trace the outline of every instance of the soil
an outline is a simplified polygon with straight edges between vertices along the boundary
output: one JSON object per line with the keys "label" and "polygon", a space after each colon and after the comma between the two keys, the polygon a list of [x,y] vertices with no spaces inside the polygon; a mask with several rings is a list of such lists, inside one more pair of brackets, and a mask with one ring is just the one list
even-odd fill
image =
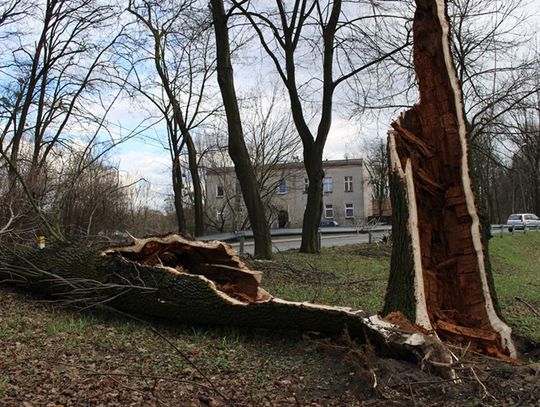
{"label": "soil", "polygon": [[[402,406],[460,406],[465,405],[540,406],[540,362],[513,365],[457,348],[453,350],[461,361],[455,365],[461,378],[458,383],[442,379],[407,361],[379,358],[370,346],[351,343],[347,338],[323,338],[284,332],[211,330],[202,335],[199,328],[171,326],[153,320],[151,325],[111,317],[104,313],[81,314],[62,307],[48,305],[27,294],[1,288],[0,296],[0,406],[211,406]],[[539,359],[540,350],[521,338],[519,344],[526,357]]]}

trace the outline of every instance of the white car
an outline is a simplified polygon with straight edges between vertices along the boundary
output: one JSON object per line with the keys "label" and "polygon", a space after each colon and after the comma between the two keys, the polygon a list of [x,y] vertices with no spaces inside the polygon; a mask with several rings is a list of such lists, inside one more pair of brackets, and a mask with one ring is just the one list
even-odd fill
{"label": "white car", "polygon": [[507,225],[509,225],[509,231],[511,232],[515,229],[525,229],[526,226],[528,229],[537,227],[540,228],[540,218],[534,214],[528,213],[520,213],[518,214],[514,214],[510,215],[507,221]]}

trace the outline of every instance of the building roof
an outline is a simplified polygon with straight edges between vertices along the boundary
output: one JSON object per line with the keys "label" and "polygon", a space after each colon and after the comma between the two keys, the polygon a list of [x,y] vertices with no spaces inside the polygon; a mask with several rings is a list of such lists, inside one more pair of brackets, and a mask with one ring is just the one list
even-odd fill
{"label": "building roof", "polygon": [[[363,166],[363,159],[341,159],[339,160],[323,160],[323,168],[339,167],[352,166]],[[280,163],[274,165],[276,170],[291,169],[304,170],[304,164],[301,160],[296,162],[292,162]],[[233,166],[229,166],[227,167],[214,167],[216,168],[208,167],[206,168],[207,174],[221,174],[235,171]]]}

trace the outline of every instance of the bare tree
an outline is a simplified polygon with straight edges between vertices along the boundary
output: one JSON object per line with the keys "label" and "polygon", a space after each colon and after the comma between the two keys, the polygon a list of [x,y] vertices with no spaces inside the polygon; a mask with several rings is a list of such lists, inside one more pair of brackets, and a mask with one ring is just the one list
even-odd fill
{"label": "bare tree", "polygon": [[221,92],[227,118],[228,132],[228,148],[229,154],[235,165],[235,169],[253,231],[255,246],[255,256],[268,259],[272,257],[271,239],[268,225],[265,214],[265,209],[259,192],[256,178],[245,142],[234,82],[229,36],[228,19],[224,7],[223,0],[210,0],[215,35],[217,59],[217,70],[218,82]]}
{"label": "bare tree", "polygon": [[[25,134],[32,137],[33,150],[30,165],[30,174],[38,173],[43,166],[54,147],[61,139],[74,117],[83,124],[94,114],[83,105],[85,96],[95,94],[97,87],[104,84],[104,70],[110,56],[108,52],[120,35],[121,29],[116,35],[98,38],[97,29],[113,29],[112,17],[116,11],[113,7],[99,4],[91,0],[81,0],[67,4],[66,1],[54,0],[47,3],[43,12],[43,19],[33,16],[42,26],[34,47],[17,47],[13,52],[14,59],[7,68],[5,73],[17,79],[19,88],[14,91],[17,96],[12,108],[12,117],[8,119],[4,127],[1,142],[7,144],[12,162],[18,167],[19,151]],[[90,43],[89,35],[95,36]]]}
{"label": "bare tree", "polygon": [[[16,0],[0,0],[0,27],[9,25],[19,20],[25,16],[29,11],[32,6],[31,2],[24,2]],[[3,35],[0,38],[3,39],[7,36]]]}
{"label": "bare tree", "polygon": [[507,122],[508,129],[512,130],[509,137],[514,152],[511,158],[511,163],[510,174],[512,181],[512,192],[511,197],[512,201],[511,212],[519,211],[540,213],[540,92],[533,96],[527,103],[522,103],[522,109],[514,111],[513,120]]}
{"label": "bare tree", "polygon": [[[234,0],[235,9],[247,19],[257,34],[261,44],[272,62],[288,92],[293,119],[303,145],[304,165],[309,179],[308,198],[304,215],[301,251],[313,253],[318,252],[317,231],[322,211],[322,186],[324,175],[322,164],[323,152],[332,123],[334,95],[338,85],[400,52],[408,46],[408,40],[404,38],[402,44],[384,49],[370,39],[358,47],[356,38],[366,39],[368,20],[384,17],[373,13],[373,8],[369,7],[349,9],[342,1],[297,0],[287,3],[277,0],[274,7],[263,7],[259,10],[253,2]],[[318,112],[318,121],[311,120],[308,112],[312,109]],[[316,102],[307,103],[315,92],[320,92]],[[306,63],[311,65],[309,69],[302,70],[301,66]],[[368,14],[358,16],[359,9]],[[318,103],[318,108],[313,108],[312,103]]]}
{"label": "bare tree", "polygon": [[539,89],[537,78],[538,57],[530,50],[537,28],[529,25],[530,14],[525,0],[511,0],[503,2],[495,2],[483,0],[455,0],[448,3],[452,26],[452,48],[459,82],[462,87],[466,119],[471,141],[472,155],[472,165],[477,193],[481,203],[486,209],[492,222],[500,221],[507,215],[500,213],[501,201],[505,195],[496,184],[507,164],[509,156],[505,151],[510,131],[507,123],[514,122],[512,116],[521,109],[522,102],[535,95]]}
{"label": "bare tree", "polygon": [[[53,207],[52,196],[64,188],[75,188],[78,178],[72,178],[64,185],[53,179],[64,156],[73,154],[82,159],[77,162],[77,174],[81,174],[117,144],[123,138],[108,128],[107,116],[123,89],[111,86],[110,76],[117,66],[114,48],[122,37],[124,26],[117,21],[121,11],[115,6],[92,0],[81,0],[73,1],[51,0],[45,4],[22,2],[26,15],[9,29],[18,30],[18,35],[14,38],[7,36],[6,47],[9,52],[3,53],[0,68],[0,126],[0,150],[3,168],[8,168],[8,187],[9,199],[19,199],[21,192],[27,205],[33,209],[53,237],[62,239],[61,220],[50,218],[59,214],[58,207]],[[22,24],[35,26],[36,30],[24,30]]]}
{"label": "bare tree", "polygon": [[206,110],[208,96],[208,82],[215,70],[214,57],[209,54],[212,46],[210,32],[207,28],[209,23],[206,19],[207,15],[196,8],[196,2],[191,0],[173,4],[169,1],[156,2],[142,1],[130,1],[129,11],[150,34],[151,42],[147,45],[150,56],[142,60],[151,59],[160,81],[159,86],[163,89],[165,100],[159,95],[153,94],[144,84],[138,83],[134,86],[141,92],[160,110],[168,124],[168,137],[172,163],[173,182],[179,231],[186,232],[182,212],[182,178],[180,162],[180,156],[185,146],[187,151],[195,211],[195,235],[202,235],[204,231],[203,202],[197,152],[192,133],[215,110],[215,106]]}
{"label": "bare tree", "polygon": [[364,162],[370,178],[370,183],[372,187],[372,196],[377,205],[377,212],[379,216],[382,216],[385,202],[389,197],[388,155],[386,140],[380,138],[372,140],[366,145]]}
{"label": "bare tree", "polygon": [[392,122],[393,131],[388,133],[390,181],[393,212],[392,238],[393,244],[389,280],[383,313],[400,312],[416,324],[436,333],[438,337],[469,342],[478,349],[492,349],[494,354],[517,355],[510,328],[501,318],[491,272],[487,242],[489,228],[478,209],[470,172],[468,132],[459,79],[452,59],[449,32],[449,22],[445,1],[435,0],[416,0],[417,7],[414,19],[414,62],[420,93],[420,102]]}

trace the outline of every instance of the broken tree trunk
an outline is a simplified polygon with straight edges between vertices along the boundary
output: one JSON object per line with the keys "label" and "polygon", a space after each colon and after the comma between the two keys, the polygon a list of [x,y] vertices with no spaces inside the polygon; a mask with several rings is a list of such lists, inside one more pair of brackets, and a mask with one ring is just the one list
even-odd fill
{"label": "broken tree trunk", "polygon": [[351,337],[362,342],[368,340],[386,355],[415,360],[448,378],[454,378],[451,354],[443,345],[433,338],[364,313],[346,308],[285,301],[274,297],[260,287],[261,273],[249,269],[227,244],[215,241],[209,242],[191,241],[176,235],[138,239],[132,245],[101,250],[92,245],[75,244],[49,247],[45,249],[0,247],[0,281],[8,282],[33,289],[64,302],[86,307],[104,304],[126,312],[147,315],[187,323],[221,325],[287,330],[313,331],[340,336],[346,329]]}
{"label": "broken tree trunk", "polygon": [[399,311],[419,326],[447,340],[473,343],[483,351],[496,356],[506,355],[517,357],[510,330],[498,314],[487,251],[487,241],[477,209],[469,167],[468,143],[462,96],[452,59],[449,38],[449,23],[444,0],[416,0],[417,6],[413,24],[414,42],[414,62],[420,93],[420,102],[394,122],[388,137],[391,193],[393,210],[393,246],[390,276],[383,314]]}

